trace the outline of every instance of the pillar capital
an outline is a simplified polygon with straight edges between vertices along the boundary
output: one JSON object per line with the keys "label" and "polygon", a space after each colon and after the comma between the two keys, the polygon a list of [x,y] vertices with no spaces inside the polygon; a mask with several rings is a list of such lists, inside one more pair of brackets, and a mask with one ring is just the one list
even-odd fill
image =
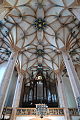
{"label": "pillar capital", "polygon": [[61,73],[60,69],[56,69],[58,70],[54,70],[54,72],[56,75],[60,75]]}
{"label": "pillar capital", "polygon": [[21,73],[24,77],[25,73],[25,72],[22,68],[19,72],[20,75]]}
{"label": "pillar capital", "polygon": [[61,75],[63,70],[64,70],[64,64],[61,64],[59,69],[55,70],[54,71],[55,74],[57,75]]}
{"label": "pillar capital", "polygon": [[66,54],[69,50],[70,48],[69,44],[68,47],[65,46],[61,48],[60,49],[61,54],[62,52],[66,52]]}
{"label": "pillar capital", "polygon": [[21,67],[20,69],[20,64],[18,64],[20,63],[16,64],[16,68],[19,76],[20,75],[25,76],[25,72],[26,73]]}
{"label": "pillar capital", "polygon": [[12,43],[10,44],[11,46],[11,51],[18,53],[21,51],[21,48],[18,47]]}

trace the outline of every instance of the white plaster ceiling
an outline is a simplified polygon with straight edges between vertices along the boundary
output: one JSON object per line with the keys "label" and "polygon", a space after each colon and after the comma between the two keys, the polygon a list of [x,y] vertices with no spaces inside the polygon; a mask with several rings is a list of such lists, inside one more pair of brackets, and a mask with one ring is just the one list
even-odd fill
{"label": "white plaster ceiling", "polygon": [[[56,70],[62,66],[63,65],[64,65],[62,56],[60,51],[64,46],[69,53],[70,53],[74,63],[76,61],[79,65],[80,63],[80,27],[80,23],[72,14],[69,10],[69,8],[71,8],[75,2],[75,0],[6,0],[12,7],[11,6],[10,10],[5,17],[5,20],[2,21],[4,25],[4,26],[1,30],[1,39],[0,44],[4,44],[2,46],[10,52],[13,47],[19,50],[20,51],[19,54],[18,58],[17,63],[20,67],[22,69],[25,71],[27,77],[27,75],[26,71],[31,71],[38,68],[38,64],[42,64],[44,71],[47,70],[52,72],[52,71]],[[38,18],[46,19],[45,20],[47,25],[44,30],[36,30],[33,25],[34,21]],[[0,50],[3,51],[4,51],[4,56],[6,55],[8,60],[9,55],[6,54],[4,50],[2,50],[3,48]],[[72,51],[73,53],[75,49],[75,53],[73,55]],[[0,53],[1,55],[2,53],[2,52]],[[77,56],[77,61],[76,59]]]}

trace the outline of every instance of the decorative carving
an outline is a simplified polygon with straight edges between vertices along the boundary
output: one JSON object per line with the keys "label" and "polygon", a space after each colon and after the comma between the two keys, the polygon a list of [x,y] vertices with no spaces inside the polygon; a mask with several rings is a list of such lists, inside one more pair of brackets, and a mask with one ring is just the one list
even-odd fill
{"label": "decorative carving", "polygon": [[6,116],[6,114],[10,115],[12,112],[12,108],[7,108],[7,107],[3,109],[3,114],[5,114]]}
{"label": "decorative carving", "polygon": [[[17,109],[17,115],[38,115],[36,113],[36,109],[34,108],[29,109],[28,107],[27,109],[25,108],[21,109]],[[55,108],[57,109],[53,108],[48,108],[47,112],[46,110],[46,115],[64,115],[64,111],[63,108]]]}
{"label": "decorative carving", "polygon": [[17,111],[16,115],[36,115],[36,109],[34,108],[30,108],[32,109],[17,109]]}
{"label": "decorative carving", "polygon": [[36,18],[38,19],[35,19],[34,23],[31,25],[33,25],[35,29],[41,31],[39,30],[44,30],[46,28],[47,24],[45,19],[41,18]]}
{"label": "decorative carving", "polygon": [[[17,108],[17,112],[16,115],[37,115],[36,112],[36,108]],[[64,115],[64,109],[62,108],[48,108],[46,114],[47,115],[57,115],[55,116],[60,115]],[[69,114],[72,116],[78,116],[79,114],[79,112],[77,108],[69,108]],[[12,112],[12,108],[4,108],[3,113],[3,114],[8,115],[10,116]]]}
{"label": "decorative carving", "polygon": [[51,108],[53,109],[48,109],[48,115],[64,115],[64,110],[62,108],[58,109],[53,108],[55,109]]}
{"label": "decorative carving", "polygon": [[69,113],[72,117],[74,115],[75,116],[79,115],[79,112],[77,108],[69,108]]}
{"label": "decorative carving", "polygon": [[38,49],[37,48],[36,53],[38,57],[40,56],[43,56],[45,54],[44,50],[40,49]]}

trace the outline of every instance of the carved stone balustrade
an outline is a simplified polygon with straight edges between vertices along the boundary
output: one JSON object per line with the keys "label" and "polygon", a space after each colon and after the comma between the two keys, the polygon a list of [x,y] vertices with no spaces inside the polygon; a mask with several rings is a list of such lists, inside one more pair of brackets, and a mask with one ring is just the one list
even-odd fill
{"label": "carved stone balustrade", "polygon": [[62,108],[49,108],[48,111],[48,115],[61,115],[59,116],[64,115],[64,109]]}
{"label": "carved stone balustrade", "polygon": [[10,107],[6,107],[4,108],[2,113],[5,115],[11,115],[12,111],[12,108]]}
{"label": "carved stone balustrade", "polygon": [[34,108],[17,108],[17,112],[16,115],[36,115],[36,109]]}
{"label": "carved stone balustrade", "polygon": [[[36,116],[36,108],[16,108],[16,112],[17,110],[16,115],[17,116],[23,116],[25,115],[28,116],[26,115],[31,116],[29,115],[33,116]],[[64,108],[48,108],[47,113],[46,115],[49,116],[55,116],[53,115],[60,116],[64,116]],[[80,115],[78,109],[76,108],[69,108],[69,112],[70,116],[79,116]],[[10,107],[5,107],[3,111],[3,114],[6,115],[11,116],[12,110],[12,108]]]}
{"label": "carved stone balustrade", "polygon": [[72,116],[79,116],[79,112],[77,108],[69,108],[69,114]]}
{"label": "carved stone balustrade", "polygon": [[10,107],[5,107],[3,110],[0,120],[10,120],[12,112],[12,108]]}
{"label": "carved stone balustrade", "polygon": [[[17,108],[17,112],[16,115],[36,115],[36,109],[34,108]],[[48,108],[47,115],[46,113],[47,117],[49,115],[55,115],[58,116],[56,115],[64,116],[64,109],[62,108]]]}

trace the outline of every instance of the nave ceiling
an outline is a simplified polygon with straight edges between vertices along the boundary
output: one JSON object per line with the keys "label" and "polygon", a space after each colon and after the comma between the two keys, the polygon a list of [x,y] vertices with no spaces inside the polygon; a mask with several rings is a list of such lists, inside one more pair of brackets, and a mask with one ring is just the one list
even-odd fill
{"label": "nave ceiling", "polygon": [[27,82],[29,80],[28,78],[32,72],[32,70],[35,76],[38,70],[38,69],[42,69],[44,73],[45,74],[46,74],[46,70],[50,75],[52,75],[52,82],[54,79],[54,74],[53,76],[52,73],[59,69],[65,73],[65,68],[61,52],[62,50],[66,50],[71,56],[73,63],[76,64],[80,65],[80,23],[78,19],[71,13],[70,9],[76,7],[76,0],[7,0],[3,2],[4,4],[4,8],[8,9],[8,11],[5,16],[3,20],[0,21],[0,62],[1,64],[9,59],[11,52],[14,50],[19,52],[16,64],[18,70],[22,69],[26,77]]}

